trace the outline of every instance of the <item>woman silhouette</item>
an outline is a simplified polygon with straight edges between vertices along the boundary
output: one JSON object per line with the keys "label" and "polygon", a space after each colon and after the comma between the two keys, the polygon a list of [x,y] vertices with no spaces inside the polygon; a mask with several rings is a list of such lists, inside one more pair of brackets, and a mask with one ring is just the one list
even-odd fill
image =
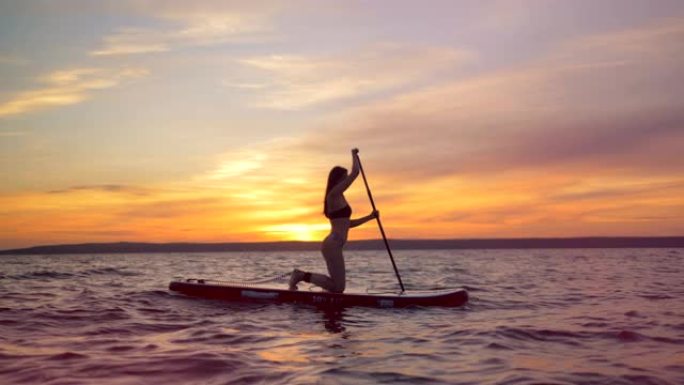
{"label": "woman silhouette", "polygon": [[363,224],[378,217],[379,213],[375,211],[364,217],[356,219],[351,219],[351,209],[343,194],[358,176],[360,169],[360,162],[358,156],[358,149],[352,149],[353,166],[349,174],[345,168],[337,166],[330,170],[324,200],[324,214],[331,222],[331,232],[322,242],[322,254],[326,262],[329,276],[321,274],[302,271],[298,269],[294,269],[291,275],[289,285],[290,290],[297,290],[297,283],[303,281],[312,283],[330,292],[342,293],[345,289],[346,283],[346,273],[343,252],[343,248],[346,242],[349,229]]}

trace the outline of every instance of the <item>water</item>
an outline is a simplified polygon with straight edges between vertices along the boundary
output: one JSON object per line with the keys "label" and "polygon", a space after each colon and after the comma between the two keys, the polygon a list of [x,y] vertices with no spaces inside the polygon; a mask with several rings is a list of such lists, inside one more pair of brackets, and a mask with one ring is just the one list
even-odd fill
{"label": "water", "polygon": [[[241,304],[188,298],[166,290],[172,276],[237,279],[279,275],[295,266],[319,271],[324,265],[318,253],[255,253],[10,256],[0,257],[0,384],[383,384],[684,384],[684,249],[576,249],[572,250],[547,250],[397,251],[395,256],[407,288],[422,289],[466,286],[472,300],[465,308],[393,309],[355,308],[333,311],[288,304]],[[347,258],[351,289],[393,290],[397,285],[387,255],[381,251],[349,252]]]}

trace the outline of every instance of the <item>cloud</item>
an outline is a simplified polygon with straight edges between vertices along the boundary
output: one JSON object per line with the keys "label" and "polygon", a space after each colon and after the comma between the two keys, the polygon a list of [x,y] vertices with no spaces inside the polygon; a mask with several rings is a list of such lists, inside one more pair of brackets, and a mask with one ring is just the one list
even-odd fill
{"label": "cloud", "polygon": [[[316,56],[294,55],[274,55],[248,58],[238,61],[244,66],[252,70],[252,73],[240,74],[240,80],[226,81],[225,85],[246,89],[257,90],[255,105],[261,107],[286,110],[297,110],[333,101],[368,95],[394,89],[432,79],[441,72],[458,70],[473,59],[473,54],[468,51],[450,48],[405,45],[397,44],[378,44],[359,51],[343,54]],[[264,77],[270,80],[264,81]]]}
{"label": "cloud", "polygon": [[[489,172],[525,168],[548,168],[555,165],[585,164],[600,171],[594,162],[599,158],[608,167],[640,167],[652,169],[659,165],[666,170],[682,167],[682,157],[674,156],[684,137],[684,91],[678,82],[684,75],[684,21],[666,20],[642,28],[576,39],[568,42],[546,56],[516,68],[483,74],[401,94],[388,100],[381,100],[356,108],[338,120],[312,130],[288,144],[291,154],[307,154],[306,159],[311,159],[356,146],[362,147],[367,156],[376,153],[384,171],[389,172],[399,164],[408,164],[400,172],[425,177],[440,175]],[[277,59],[251,62],[286,79],[309,76],[316,68],[316,60],[283,60]],[[323,69],[328,61],[321,60]]]}
{"label": "cloud", "polygon": [[[362,105],[294,138],[246,148],[244,155],[226,161],[238,162],[259,157],[240,178],[242,186],[254,186],[254,191],[272,190],[272,197],[256,197],[270,207],[291,189],[293,206],[318,207],[327,170],[334,164],[349,165],[349,148],[359,147],[378,204],[393,209],[385,216],[393,225],[392,236],[409,236],[426,233],[420,228],[424,223],[431,236],[451,236],[455,234],[513,236],[533,234],[551,236],[580,234],[660,234],[676,232],[682,225],[672,220],[655,229],[654,222],[644,221],[649,212],[681,212],[683,207],[680,196],[684,158],[680,157],[684,142],[684,90],[679,85],[684,73],[684,23],[671,20],[663,21],[632,30],[585,37],[566,42],[544,56],[513,68],[484,73],[468,78],[446,78],[439,84]],[[250,63],[278,75],[286,92],[289,78],[296,84],[326,71],[315,71],[314,61],[269,59]],[[364,193],[357,185],[349,197],[355,210],[368,206]],[[291,174],[305,182],[296,191],[281,181]]]}
{"label": "cloud", "polygon": [[549,170],[561,168],[596,172],[637,170],[653,172],[670,172],[684,169],[684,160],[677,149],[684,141],[684,90],[678,84],[684,73],[684,22],[668,20],[633,30],[579,39],[560,46],[557,51],[520,67],[453,81],[361,107],[328,130],[318,130],[302,140],[303,147],[328,151],[341,145],[363,147],[367,152],[381,154],[377,159],[384,173],[408,175],[422,179],[450,175],[474,175],[530,169]]}
{"label": "cloud", "polygon": [[155,21],[156,27],[139,27],[129,26],[121,28],[105,38],[101,47],[90,52],[91,56],[105,56],[143,54],[165,52],[185,47],[210,46],[230,43],[249,42],[272,38],[272,29],[270,20],[279,6],[242,5],[231,2],[216,2],[212,3],[202,2],[198,4],[185,2],[170,2],[166,3],[158,3],[154,6],[142,4],[133,5],[141,15]]}
{"label": "cloud", "polygon": [[149,73],[144,69],[134,68],[108,69],[104,68],[77,68],[73,69],[56,71],[40,78],[39,82],[43,84],[41,88],[20,92],[10,96],[8,100],[0,103],[0,117],[23,114],[42,109],[51,107],[72,105],[80,103],[90,98],[93,92],[118,86],[127,81],[145,76]]}
{"label": "cloud", "polygon": [[179,219],[185,217],[197,218],[203,215],[207,215],[216,214],[218,209],[225,207],[225,201],[218,197],[213,197],[209,198],[186,198],[166,199],[162,198],[152,202],[145,202],[141,203],[131,202],[129,207],[121,210],[114,215],[126,220],[157,219],[165,219],[172,218]]}
{"label": "cloud", "polygon": [[640,197],[646,197],[659,196],[661,199],[678,194],[680,191],[684,191],[684,180],[675,182],[667,181],[662,182],[657,179],[653,179],[649,182],[642,181],[632,181],[626,182],[622,180],[611,180],[610,186],[595,180],[593,183],[587,183],[583,186],[570,186],[569,188],[559,189],[545,198],[550,202],[589,201],[595,200],[618,199],[625,196]]}
{"label": "cloud", "polygon": [[16,55],[3,53],[0,52],[0,65],[22,66],[26,64],[30,61],[22,57]]}
{"label": "cloud", "polygon": [[115,34],[105,38],[104,47],[89,53],[93,56],[101,56],[118,55],[163,52],[170,50],[171,39],[164,34],[157,31],[137,28],[126,28],[120,30]]}
{"label": "cloud", "polygon": [[67,188],[56,190],[52,190],[47,193],[52,194],[63,194],[87,192],[96,192],[119,193],[137,195],[142,196],[150,194],[150,190],[146,188],[134,186],[115,184],[103,184],[101,185],[86,185],[72,186]]}
{"label": "cloud", "polygon": [[6,137],[4,138],[15,137],[22,137],[27,135],[26,132],[22,131],[0,131],[0,137]]}
{"label": "cloud", "polygon": [[[259,238],[259,232],[253,229],[253,224],[244,218],[250,213],[241,209],[242,205],[239,201],[228,199],[219,190],[187,185],[171,184],[144,187],[129,185],[106,184],[75,186],[47,192],[20,192],[0,195],[0,215],[3,219],[0,225],[0,232],[6,236],[0,242],[16,242],[24,244],[47,243],[62,243],[128,240],[133,241],[181,241],[188,238],[196,241],[243,240],[245,233],[252,233],[252,239]],[[97,236],[92,229],[99,229],[104,232]]]}

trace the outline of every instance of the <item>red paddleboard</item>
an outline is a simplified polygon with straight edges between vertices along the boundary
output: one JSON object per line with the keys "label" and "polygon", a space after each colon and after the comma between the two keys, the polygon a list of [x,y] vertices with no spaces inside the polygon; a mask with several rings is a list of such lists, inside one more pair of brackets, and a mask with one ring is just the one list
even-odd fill
{"label": "red paddleboard", "polygon": [[190,296],[231,301],[255,302],[294,303],[340,307],[361,306],[386,308],[416,306],[431,306],[456,307],[464,305],[468,300],[467,290],[462,289],[448,289],[425,291],[409,291],[402,293],[379,293],[381,294],[348,292],[342,293],[335,293],[323,291],[300,290],[294,291],[261,285],[249,285],[229,284],[216,281],[196,279],[188,279],[179,281],[172,281],[169,286],[170,290]]}

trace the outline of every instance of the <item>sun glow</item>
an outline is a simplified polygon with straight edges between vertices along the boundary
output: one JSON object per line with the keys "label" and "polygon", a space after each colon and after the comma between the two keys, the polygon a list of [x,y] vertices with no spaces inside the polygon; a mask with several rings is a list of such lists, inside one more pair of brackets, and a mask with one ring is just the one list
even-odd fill
{"label": "sun glow", "polygon": [[304,241],[312,241],[321,240],[329,229],[329,225],[325,224],[292,224],[279,224],[265,227],[261,230],[267,233],[273,234],[275,238],[281,240]]}

